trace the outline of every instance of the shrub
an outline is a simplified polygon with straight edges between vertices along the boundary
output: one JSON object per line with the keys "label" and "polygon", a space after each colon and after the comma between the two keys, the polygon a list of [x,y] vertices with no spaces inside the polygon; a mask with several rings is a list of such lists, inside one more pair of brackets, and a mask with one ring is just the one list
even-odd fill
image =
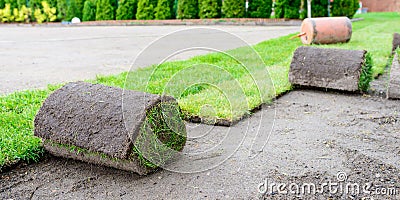
{"label": "shrub", "polygon": [[332,15],[335,16],[346,16],[352,19],[359,7],[359,5],[358,0],[335,0],[332,5]]}
{"label": "shrub", "polygon": [[228,18],[240,18],[245,16],[245,0],[224,0],[222,4],[222,13],[223,17]]}
{"label": "shrub", "polygon": [[57,0],[57,18],[60,20],[66,20],[67,16],[68,5],[67,4],[67,0]]}
{"label": "shrub", "polygon": [[272,0],[252,0],[249,2],[248,13],[248,17],[255,18],[269,18],[271,14],[272,10]]}
{"label": "shrub", "polygon": [[146,0],[139,0],[138,3],[137,8],[136,19],[141,20],[147,20],[154,19],[154,8],[150,1]]}
{"label": "shrub", "polygon": [[6,3],[4,7],[1,11],[0,15],[1,19],[1,22],[13,22],[14,20],[14,16],[12,12],[11,5],[8,3]]}
{"label": "shrub", "polygon": [[52,22],[56,20],[57,19],[56,14],[56,8],[54,7],[50,7],[50,6],[46,1],[42,1],[43,13],[46,17],[45,20],[48,22]]}
{"label": "shrub", "polygon": [[[37,7],[34,11],[34,15],[36,20],[39,24],[45,21],[47,22],[51,22],[56,20],[57,18],[55,14],[56,14],[56,8],[51,8],[49,4],[45,1],[42,1],[41,4],[43,9],[38,8]],[[43,13],[42,11],[43,10]]]}
{"label": "shrub", "polygon": [[169,0],[159,0],[156,8],[155,9],[155,19],[161,19],[159,20],[166,19],[170,19],[171,17],[171,11],[169,3]]}
{"label": "shrub", "polygon": [[135,17],[136,12],[137,8],[137,1],[135,0],[119,0],[118,8],[116,12],[116,19],[119,20],[123,20],[134,19]]}
{"label": "shrub", "polygon": [[178,0],[177,17],[177,18],[182,19],[196,19],[198,15],[198,1],[196,0]]}
{"label": "shrub", "polygon": [[275,12],[275,16],[278,18],[279,18],[298,19],[300,16],[299,12],[301,4],[301,0],[276,0]]}
{"label": "shrub", "polygon": [[221,13],[221,5],[220,0],[200,0],[199,3],[199,17],[202,18],[216,18],[220,17]]}
{"label": "shrub", "polygon": [[3,9],[5,6],[5,0],[0,0],[0,9]]}
{"label": "shrub", "polygon": [[111,0],[97,0],[96,11],[96,20],[113,20],[114,18],[114,8],[112,4]]}
{"label": "shrub", "polygon": [[87,0],[86,2],[85,0],[83,11],[82,21],[92,21],[96,20],[96,4],[95,0]]}
{"label": "shrub", "polygon": [[30,9],[25,6],[27,5],[22,5],[20,9],[14,8],[13,13],[15,22],[28,22],[30,21],[29,17],[30,19]]}
{"label": "shrub", "polygon": [[[312,0],[311,6],[312,10],[311,8],[312,17],[328,17],[328,1],[324,0]],[[308,8],[307,5],[307,0],[303,0],[304,9],[302,13],[300,18],[304,19],[305,18],[307,17]]]}
{"label": "shrub", "polygon": [[22,5],[20,9],[14,9],[14,17],[16,22],[24,22],[28,23],[30,20],[30,15],[31,11],[29,7],[28,9],[25,5]]}

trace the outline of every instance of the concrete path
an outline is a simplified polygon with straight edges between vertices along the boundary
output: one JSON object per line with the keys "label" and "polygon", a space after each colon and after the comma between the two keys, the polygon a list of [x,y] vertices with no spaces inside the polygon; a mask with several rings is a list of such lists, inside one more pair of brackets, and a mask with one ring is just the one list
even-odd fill
{"label": "concrete path", "polygon": [[[95,78],[96,74],[115,74],[129,69],[135,57],[153,41],[175,31],[199,27],[200,26],[157,26],[99,27],[24,27],[2,26],[0,30],[0,45],[2,49],[0,53],[0,95],[20,90],[46,87],[47,84]],[[219,29],[236,35],[250,44],[255,44],[262,41],[296,32],[300,28],[295,26],[287,26],[283,27],[271,26],[208,26],[208,28]],[[204,33],[198,33],[194,32],[181,40],[175,41],[170,41],[170,45],[183,42]],[[184,59],[202,52],[195,52],[190,54],[185,54],[175,59]],[[231,44],[226,48],[239,47]]]}

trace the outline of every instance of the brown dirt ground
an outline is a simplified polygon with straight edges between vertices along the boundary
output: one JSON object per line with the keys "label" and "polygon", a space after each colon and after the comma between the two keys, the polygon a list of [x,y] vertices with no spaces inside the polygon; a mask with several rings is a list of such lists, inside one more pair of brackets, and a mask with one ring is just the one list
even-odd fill
{"label": "brown dirt ground", "polygon": [[[46,155],[40,162],[28,165],[20,165],[9,171],[0,174],[0,199],[257,199],[261,198],[272,199],[360,199],[371,196],[375,199],[400,199],[400,101],[387,100],[379,96],[379,88],[373,88],[377,95],[355,95],[321,91],[301,90],[292,91],[280,98],[271,106],[266,106],[248,118],[231,127],[215,127],[204,125],[187,124],[189,132],[200,132],[205,129],[211,129],[216,135],[229,129],[238,135],[248,128],[250,136],[255,133],[262,111],[276,110],[275,125],[270,138],[262,153],[253,159],[248,156],[251,140],[246,138],[236,153],[222,164],[210,170],[197,173],[178,173],[162,170],[144,177],[131,173],[114,169]],[[336,182],[338,172],[345,172],[347,176],[347,183],[372,183],[370,190],[375,192],[375,188],[395,188],[398,194],[392,195],[363,194],[353,195],[324,193],[315,195],[288,196],[274,192],[263,195],[258,192],[258,186],[265,181],[279,183],[308,183],[321,184],[329,180]],[[185,149],[191,149],[206,146],[202,141],[190,141]],[[261,131],[269,131],[270,124],[261,124]],[[380,80],[376,83],[385,83]]]}

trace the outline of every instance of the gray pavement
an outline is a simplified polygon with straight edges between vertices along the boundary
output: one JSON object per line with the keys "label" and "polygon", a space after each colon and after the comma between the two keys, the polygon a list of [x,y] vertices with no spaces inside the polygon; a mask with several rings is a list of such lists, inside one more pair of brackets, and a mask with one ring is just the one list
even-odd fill
{"label": "gray pavement", "polygon": [[[99,74],[107,75],[129,70],[131,64],[139,53],[155,40],[174,32],[185,29],[197,28],[201,26],[144,26],[114,27],[110,26],[102,27],[33,27],[1,26],[0,31],[0,45],[2,49],[0,53],[0,94],[5,94],[20,90],[46,87],[49,84],[88,79],[93,79]],[[221,30],[236,35],[250,44],[255,44],[262,41],[296,32],[300,28],[295,26],[287,26],[283,27],[275,26],[208,26],[208,28]],[[169,45],[186,42],[204,33],[193,31],[181,40],[171,41]],[[175,57],[175,59],[185,59],[205,52],[191,52]],[[228,43],[225,50],[238,47]],[[212,32],[208,36],[213,37]]]}

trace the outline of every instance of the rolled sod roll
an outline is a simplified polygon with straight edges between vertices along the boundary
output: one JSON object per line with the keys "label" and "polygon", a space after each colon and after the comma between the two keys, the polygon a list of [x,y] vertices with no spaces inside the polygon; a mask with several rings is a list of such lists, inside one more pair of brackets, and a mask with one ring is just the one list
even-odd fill
{"label": "rolled sod roll", "polygon": [[333,49],[309,47],[299,47],[295,52],[290,66],[289,77],[290,82],[295,85],[333,89],[352,92],[360,90],[364,91],[368,90],[370,82],[372,78],[372,74],[371,70],[372,66],[370,56],[363,50],[351,50]]}
{"label": "rolled sod roll", "polygon": [[397,48],[400,48],[400,34],[398,33],[394,33],[393,38],[392,47],[392,51],[393,55],[395,51]]}
{"label": "rolled sod roll", "polygon": [[399,55],[396,53],[393,59],[393,60],[390,72],[390,79],[388,87],[388,91],[387,94],[389,99],[400,99],[400,64]]}
{"label": "rolled sod roll", "polygon": [[[61,157],[70,158],[91,163],[98,164],[134,172],[143,175],[153,171],[159,166],[173,158],[173,153],[183,150],[186,140],[186,130],[184,122],[180,119],[181,111],[176,101],[173,97],[150,94],[101,85],[82,82],[76,82],[67,84],[50,95],[44,102],[37,114],[34,121],[34,135],[42,138],[44,148],[52,154]],[[151,159],[153,157],[158,159]]]}

